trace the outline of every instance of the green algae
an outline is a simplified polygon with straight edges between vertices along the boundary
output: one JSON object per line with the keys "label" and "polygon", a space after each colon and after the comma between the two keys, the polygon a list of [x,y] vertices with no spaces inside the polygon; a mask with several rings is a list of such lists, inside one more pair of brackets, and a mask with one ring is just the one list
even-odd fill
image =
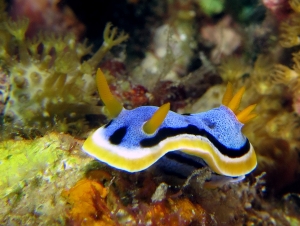
{"label": "green algae", "polygon": [[25,140],[18,141],[12,140],[4,141],[0,143],[0,171],[2,175],[0,178],[0,197],[2,198],[19,189],[25,186],[29,180],[40,177],[44,177],[49,181],[54,181],[56,173],[71,165],[79,164],[79,159],[60,148],[61,145],[59,140],[57,134],[50,134],[42,138],[37,139],[33,141]]}
{"label": "green algae", "polygon": [[8,140],[0,143],[0,169],[1,173],[0,182],[0,225],[61,225],[65,224],[66,210],[66,200],[60,195],[64,190],[72,187],[79,180],[84,177],[88,164],[93,160],[81,152],[81,141],[76,139],[69,135],[56,133],[49,133],[43,137],[32,140]]}
{"label": "green algae", "polygon": [[197,5],[198,3],[200,7],[203,11],[203,12],[209,16],[211,16],[215,14],[221,13],[224,9],[225,1],[223,0],[217,0],[203,1],[199,0],[201,1],[196,1]]}

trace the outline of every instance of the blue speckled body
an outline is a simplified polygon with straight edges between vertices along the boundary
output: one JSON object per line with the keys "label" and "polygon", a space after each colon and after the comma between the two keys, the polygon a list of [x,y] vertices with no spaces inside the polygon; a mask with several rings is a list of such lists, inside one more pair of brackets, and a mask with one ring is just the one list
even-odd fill
{"label": "blue speckled body", "polygon": [[113,118],[108,124],[101,127],[95,131],[87,138],[82,147],[85,152],[102,162],[106,163],[112,167],[130,172],[136,172],[144,170],[153,165],[154,166],[161,169],[168,174],[174,174],[183,177],[187,177],[195,170],[208,166],[215,174],[211,180],[213,181],[217,174],[222,175],[228,178],[235,177],[242,178],[256,167],[257,163],[256,155],[252,145],[242,133],[243,122],[244,123],[253,118],[256,114],[250,114],[256,105],[251,105],[241,111],[238,111],[240,101],[245,90],[245,87],[240,88],[238,92],[234,95],[231,83],[228,83],[227,88],[222,101],[223,105],[217,108],[201,113],[186,115],[182,115],[169,111],[170,107],[170,103],[166,103],[159,108],[152,106],[145,106],[130,110],[124,109],[122,105],[111,93],[104,75],[100,69],[97,69],[96,80],[100,96],[109,114]]}
{"label": "blue speckled body", "polygon": [[113,134],[113,133],[121,127],[126,127],[127,129],[126,133],[122,140],[118,145],[127,148],[134,149],[140,146],[140,142],[142,139],[154,137],[162,128],[170,128],[175,129],[184,128],[190,125],[196,126],[198,128],[205,131],[214,137],[227,148],[238,149],[246,143],[247,139],[241,132],[242,124],[237,120],[235,114],[227,107],[222,105],[206,112],[188,115],[182,115],[171,111],[170,110],[162,124],[155,133],[150,135],[145,133],[142,128],[144,123],[151,118],[154,113],[158,108],[153,106],[144,106],[131,110],[127,110],[123,109],[119,116],[111,121],[106,127],[104,135],[108,140]]}

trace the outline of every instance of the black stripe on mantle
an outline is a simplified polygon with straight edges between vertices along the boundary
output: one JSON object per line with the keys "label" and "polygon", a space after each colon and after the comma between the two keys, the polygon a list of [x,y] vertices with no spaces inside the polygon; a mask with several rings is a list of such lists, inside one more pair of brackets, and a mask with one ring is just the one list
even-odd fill
{"label": "black stripe on mantle", "polygon": [[181,128],[171,128],[169,127],[160,129],[157,134],[153,137],[149,138],[146,138],[140,141],[141,148],[142,147],[152,147],[156,145],[167,138],[172,137],[183,134],[195,135],[199,135],[207,138],[222,154],[231,158],[237,158],[242,156],[249,152],[250,146],[248,139],[247,138],[245,143],[242,147],[238,149],[228,148],[222,144],[213,136],[209,133],[203,129],[200,129],[193,125],[188,125],[187,127]]}

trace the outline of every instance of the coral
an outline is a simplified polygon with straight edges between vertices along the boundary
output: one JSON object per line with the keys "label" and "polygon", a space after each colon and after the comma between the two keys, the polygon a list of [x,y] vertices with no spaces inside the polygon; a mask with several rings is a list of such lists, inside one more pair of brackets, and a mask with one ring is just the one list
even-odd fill
{"label": "coral", "polygon": [[271,76],[269,76],[269,72],[272,71],[275,61],[274,57],[270,56],[272,55],[261,54],[260,56],[259,54],[254,64],[253,68],[250,74],[251,78],[250,80],[251,84],[260,95],[268,95],[277,92],[274,92],[274,85]]}
{"label": "coral", "polygon": [[[275,203],[264,200],[265,188],[264,181],[261,176],[239,184],[231,184],[218,189],[208,189],[202,188],[204,180],[203,175],[195,175],[187,180],[184,186],[172,186],[159,182],[163,180],[161,172],[157,175],[149,171],[133,175],[110,168],[78,155],[77,141],[68,136],[53,133],[31,143],[48,146],[40,152],[54,152],[56,157],[55,161],[48,162],[48,169],[38,171],[28,168],[28,172],[32,172],[31,177],[23,178],[24,183],[22,187],[13,191],[2,200],[1,224],[12,224],[18,222],[22,224],[40,224],[41,222],[53,225],[144,225],[148,224],[155,225],[223,225],[260,224],[265,221],[271,224],[275,222],[286,225],[290,222],[299,222],[299,218],[295,214],[296,202],[290,197],[286,197],[284,208]],[[14,145],[24,146],[24,141],[14,141]],[[83,173],[92,168],[98,169],[88,171],[82,180]],[[48,161],[42,157],[43,164]],[[9,159],[14,160],[14,153]],[[2,213],[6,210],[6,214]]]}
{"label": "coral", "polygon": [[[294,189],[293,184],[299,183],[298,175],[300,171],[298,158],[299,152],[299,100],[300,95],[299,91],[300,55],[297,51],[297,48],[291,49],[292,53],[292,58],[289,51],[284,51],[276,45],[273,50],[258,57],[254,63],[254,67],[251,69],[249,78],[244,81],[249,87],[249,95],[246,95],[245,101],[257,101],[258,105],[256,109],[259,117],[244,128],[244,132],[252,143],[258,155],[258,166],[256,172],[266,172],[266,178],[268,190],[279,193],[285,191],[290,191]],[[296,12],[291,12],[281,23],[279,29],[279,43],[282,47],[287,48],[293,47],[299,45],[299,13],[294,9],[296,1],[288,1]],[[239,83],[243,81],[236,81]]]}
{"label": "coral", "polygon": [[295,12],[300,13],[300,4],[299,0],[290,0],[288,1],[291,7]]}
{"label": "coral", "polygon": [[9,83],[8,74],[6,70],[4,68],[0,67],[0,116],[3,115],[3,111],[4,111],[5,104],[8,98],[9,88]]}
{"label": "coral", "polygon": [[280,25],[280,43],[282,46],[287,48],[299,45],[300,43],[299,37],[298,37],[300,33],[300,28],[299,24],[300,20],[300,15],[298,14],[292,14],[288,19],[283,21]]}
{"label": "coral", "polygon": [[194,204],[186,198],[181,199],[168,199],[161,202],[157,202],[153,203],[149,206],[142,206],[141,211],[137,217],[137,219],[141,218],[144,223],[148,222],[153,225],[186,225],[196,224],[197,225],[213,225],[211,220],[204,209],[198,204]]}
{"label": "coral", "polygon": [[191,71],[191,65],[194,60],[198,58],[195,53],[197,49],[197,44],[196,37],[197,37],[195,10],[192,4],[192,1],[169,1],[168,12],[170,16],[166,22],[155,29],[153,33],[153,43],[150,49],[145,54],[145,56],[140,65],[141,66],[134,68],[132,77],[137,83],[142,85],[152,92],[159,80],[168,80],[175,81],[184,76]]}
{"label": "coral", "polygon": [[35,36],[38,32],[42,31],[58,33],[62,34],[66,34],[69,32],[74,33],[77,37],[81,37],[85,29],[84,25],[76,19],[75,15],[69,7],[63,4],[58,0],[50,0],[44,1],[28,0],[24,1],[16,0],[12,0],[10,8],[10,16],[15,19],[22,18],[24,17],[29,18],[30,22],[29,28],[26,32],[27,36],[31,37]]}
{"label": "coral", "polygon": [[[93,75],[95,68],[101,61],[105,54],[114,46],[119,44],[128,38],[127,34],[121,33],[118,37],[116,28],[112,28],[112,24],[108,23],[104,32],[104,40],[103,44],[95,54],[87,61],[83,61],[82,58],[91,52],[91,46],[87,45],[86,41],[82,43],[78,43],[74,35],[70,34],[64,36],[56,35],[46,35],[40,34],[36,37],[27,41],[24,35],[30,22],[26,19],[14,21],[6,19],[1,23],[5,29],[1,32],[2,48],[3,50],[0,56],[3,67],[7,68],[9,75],[10,90],[8,94],[9,97],[4,110],[4,115],[6,127],[28,135],[32,133],[44,134],[46,130],[55,127],[56,130],[64,132],[72,132],[85,130],[84,123],[85,115],[90,114],[97,114],[101,111],[96,105],[98,100],[95,96],[96,89]],[[6,40],[7,35],[11,37],[10,40]]]}
{"label": "coral", "polygon": [[[122,13],[114,10],[119,7],[112,3],[114,11],[110,11],[103,15],[113,14],[122,25],[126,24],[132,29],[133,43],[127,53],[130,64],[124,61],[124,54],[120,54],[117,59],[108,54],[112,46],[129,38],[123,33],[117,36],[117,30],[108,25],[105,30],[103,46],[90,58],[91,48],[86,41],[80,43],[72,34],[62,35],[40,34],[30,39],[24,36],[31,25],[26,19],[9,20],[4,10],[4,1],[0,1],[0,109],[4,114],[4,125],[1,129],[0,140],[5,139],[10,132],[16,132],[14,140],[0,141],[0,207],[0,225],[194,225],[299,225],[299,119],[300,111],[299,74],[300,70],[298,0],[262,0],[272,14],[261,24],[252,23],[246,28],[239,25],[240,20],[228,15],[230,1],[224,1],[225,7],[217,16],[209,17],[200,13],[197,0],[181,1],[164,1],[128,1],[134,12],[123,9]],[[118,170],[84,156],[80,150],[82,141],[67,135],[47,132],[44,137],[33,140],[21,140],[22,134],[31,139],[32,131],[42,134],[54,128],[60,131],[77,134],[86,128],[86,119],[92,118],[94,124],[103,122],[94,82],[94,71],[99,65],[104,71],[111,89],[127,108],[150,104],[159,105],[170,100],[172,109],[195,113],[219,106],[226,82],[231,81],[237,87],[245,86],[246,90],[241,107],[255,103],[258,116],[242,129],[253,145],[258,157],[258,166],[255,172],[238,183],[227,184],[216,189],[208,189],[203,183],[209,179],[211,172],[205,168],[205,173],[197,171],[188,178],[177,178],[176,172],[165,173],[153,168],[133,174]],[[139,52],[139,57],[145,56],[144,60],[139,61],[136,56],[129,55],[134,51]],[[93,24],[93,30],[108,18]],[[137,14],[141,20],[132,20]],[[150,45],[148,41],[151,37],[155,37]],[[239,11],[234,14],[238,16],[244,12]],[[46,2],[36,6],[42,8]],[[148,16],[155,11],[156,16]],[[276,31],[279,25],[279,38]],[[70,1],[75,5],[77,1]],[[91,10],[86,12],[90,16]]]}
{"label": "coral", "polygon": [[222,85],[216,85],[207,90],[202,97],[195,101],[190,108],[190,111],[193,112],[207,111],[214,108],[219,107],[226,89],[226,86]]}
{"label": "coral", "polygon": [[213,49],[210,53],[210,60],[216,64],[219,64],[223,56],[228,56],[233,53],[236,49],[240,47],[242,43],[242,39],[240,35],[237,30],[233,29],[231,24],[233,21],[230,16],[226,16],[220,20],[217,24],[208,24],[202,27],[201,28],[200,32],[206,46],[212,46],[213,44]]}
{"label": "coral", "polygon": [[[202,204],[200,205],[209,213],[213,211],[214,215],[213,216],[218,225],[277,225],[275,224],[284,225],[289,225],[289,222],[285,218],[293,215],[286,212],[279,204],[266,199],[265,196],[266,186],[265,188],[264,173],[251,180],[236,184],[233,183],[226,185],[219,189],[211,190],[199,190],[195,198],[193,199]],[[197,184],[193,184],[186,192],[194,193]]]}
{"label": "coral", "polygon": [[14,225],[19,224],[38,225],[42,223],[50,225],[61,225],[65,220],[65,201],[60,194],[63,190],[74,185],[84,174],[84,168],[92,159],[82,156],[80,151],[81,141],[75,139],[69,135],[65,135],[54,133],[50,133],[41,138],[35,139],[34,141],[28,140],[9,140],[0,142],[0,157],[1,161],[0,166],[1,173],[0,184],[0,203],[1,207],[0,214],[0,225]]}
{"label": "coral", "polygon": [[218,66],[218,71],[221,77],[224,81],[228,81],[232,82],[239,79],[240,78],[249,71],[249,66],[246,64],[245,59],[242,58],[237,56],[233,56],[223,59],[219,67]]}
{"label": "coral", "polygon": [[[207,189],[202,187],[206,177],[201,174],[195,174],[190,178],[187,179],[183,186],[172,186],[160,181],[164,181],[163,177],[167,177],[172,180],[169,175],[163,175],[159,172],[159,176],[149,171],[134,175],[108,168],[104,166],[96,166],[98,169],[90,171],[87,175],[87,179],[80,180],[73,188],[64,192],[70,206],[68,217],[71,225],[81,224],[100,225],[106,224],[123,225],[213,225],[275,225],[273,224],[287,225],[291,222],[299,222],[299,216],[297,216],[297,199],[294,200],[291,194],[283,199],[284,205],[266,199],[266,192],[265,173],[254,178],[251,177],[243,182],[237,184],[231,183],[217,189]],[[97,200],[96,204],[93,200]],[[77,220],[73,220],[78,216]],[[81,208],[86,205],[86,208]]]}
{"label": "coral", "polygon": [[283,85],[284,85],[289,88],[288,89],[292,96],[293,106],[295,112],[299,115],[300,115],[299,107],[299,103],[300,91],[299,92],[300,84],[300,56],[300,52],[295,52],[297,53],[293,53],[293,57],[292,59],[293,63],[293,67],[292,69],[282,64],[276,64],[273,69],[271,75],[271,77],[273,81],[273,83]]}
{"label": "coral", "polygon": [[[297,160],[299,141],[299,117],[292,112],[292,108],[291,101],[293,97],[297,97],[296,93],[299,92],[297,88],[292,88],[298,86],[298,63],[297,54],[293,54],[293,69],[281,64],[277,64],[278,60],[277,48],[274,48],[270,53],[260,54],[256,59],[252,65],[245,66],[245,59],[241,60],[232,57],[237,64],[232,63],[230,59],[223,62],[219,69],[221,75],[225,83],[229,80],[239,86],[243,85],[247,87],[242,104],[246,106],[250,104],[257,103],[256,112],[259,115],[252,122],[244,126],[243,131],[252,143],[258,156],[258,166],[255,173],[267,172],[266,178],[268,189],[279,192],[296,182],[299,169],[297,165]],[[220,93],[224,92],[225,85],[213,86],[205,95],[192,105],[192,112],[199,112],[217,106],[220,102]],[[282,84],[286,84],[290,87],[288,91]],[[247,76],[240,76],[244,74],[245,72]]]}
{"label": "coral", "polygon": [[97,64],[101,61],[98,59],[103,59],[104,55],[114,46],[118,45],[123,42],[127,40],[129,38],[128,34],[126,34],[122,31],[117,37],[117,29],[116,27],[112,28],[112,24],[110,23],[108,23],[105,28],[103,35],[104,40],[102,45],[99,49],[87,62],[89,64],[93,67],[97,66]]}
{"label": "coral", "polygon": [[185,101],[187,99],[187,95],[184,86],[170,81],[162,81],[158,82],[152,93],[153,93],[153,97],[150,102],[151,104],[156,106],[160,106],[165,103],[170,102],[172,110],[176,111],[176,110],[180,108],[184,108],[186,104]]}
{"label": "coral", "polygon": [[123,105],[126,109],[130,109],[138,107],[143,105],[147,105],[149,102],[149,98],[150,94],[144,86],[135,84],[127,75],[127,71],[124,63],[117,60],[105,60],[100,66],[105,73],[106,78],[110,85],[109,84],[110,89],[114,95],[121,101]]}
{"label": "coral", "polygon": [[267,9],[273,14],[278,21],[281,21],[286,19],[290,14],[290,6],[288,1],[286,0],[263,0],[262,2]]}
{"label": "coral", "polygon": [[290,1],[286,1],[286,3],[288,2],[291,8],[294,12],[287,16],[280,24],[279,31],[280,29],[280,34],[279,39],[280,37],[280,43],[283,47],[287,48],[299,45],[300,43],[299,35],[300,33],[300,28],[299,24],[300,18],[300,4],[298,0],[288,0]]}
{"label": "coral", "polygon": [[[158,196],[161,198],[150,199],[153,191],[151,184],[155,183],[149,172],[143,175],[147,177],[137,177],[127,178],[128,175],[118,172],[110,171],[118,179],[113,180],[107,171],[103,170],[93,170],[88,173],[88,179],[81,180],[71,189],[63,193],[71,207],[68,213],[68,222],[72,225],[76,224],[89,225],[143,225],[147,224],[156,225],[188,225],[192,224],[203,225],[210,225],[209,223],[214,221],[199,204],[192,203],[187,197],[179,198],[177,197],[169,198],[164,195],[158,195],[158,193],[166,193],[168,186],[164,182],[162,186],[158,186],[153,196]],[[101,180],[106,181],[107,187],[103,187]],[[133,185],[128,180],[135,182]]]}
{"label": "coral", "polygon": [[110,83],[109,87],[113,94],[121,101],[123,105],[126,109],[130,109],[145,105],[149,102],[148,91],[144,86],[140,85],[136,85],[126,74],[126,68],[123,62],[112,60],[108,60],[101,64],[101,69],[105,72],[106,78]]}
{"label": "coral", "polygon": [[107,189],[103,187],[103,185],[95,181],[86,179],[82,179],[76,183],[76,185],[69,190],[64,191],[63,194],[67,199],[71,207],[68,213],[68,224],[73,225],[116,225],[110,217],[110,211],[107,206],[105,200],[106,195],[107,197]]}
{"label": "coral", "polygon": [[135,108],[140,106],[145,105],[148,103],[147,91],[145,87],[138,85],[132,85],[130,89],[127,91],[123,92],[124,99],[128,102],[130,103],[126,105],[128,106],[129,104],[130,108]]}

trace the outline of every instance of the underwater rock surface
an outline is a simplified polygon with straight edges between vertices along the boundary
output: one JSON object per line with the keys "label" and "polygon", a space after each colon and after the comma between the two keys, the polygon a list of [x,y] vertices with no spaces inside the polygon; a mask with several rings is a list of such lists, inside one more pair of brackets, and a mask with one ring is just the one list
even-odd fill
{"label": "underwater rock surface", "polygon": [[[300,86],[300,25],[300,5],[298,0],[262,1],[242,1],[180,0],[162,1],[157,0],[97,1],[92,2],[77,0],[49,1],[50,6],[40,3],[34,15],[30,11],[38,0],[27,1],[20,10],[0,0],[0,221],[0,225],[205,225],[293,225],[300,226],[300,162],[299,158]],[[237,89],[245,85],[246,91],[240,107],[257,104],[255,112],[258,116],[242,129],[253,145],[258,157],[258,168],[243,181],[212,189],[205,187],[205,181],[210,178],[211,171],[206,168],[195,172],[188,178],[178,178],[152,168],[133,174],[114,169],[85,155],[81,149],[85,137],[95,128],[108,122],[96,92],[95,71],[98,67],[102,68],[113,94],[129,109],[144,105],[159,106],[167,102],[171,102],[171,109],[179,113],[196,113],[219,106],[227,82],[231,82]],[[90,41],[79,40],[85,28]],[[42,26],[55,33],[39,33]],[[109,21],[128,33],[118,32]],[[28,18],[19,17],[18,12],[23,11]],[[44,19],[38,20],[35,15],[44,15]]]}
{"label": "underwater rock surface", "polygon": [[74,185],[84,174],[83,168],[91,161],[91,158],[82,155],[80,149],[80,142],[70,136],[56,133],[50,133],[41,138],[33,140],[8,140],[0,142],[0,169],[1,173],[0,184],[0,203],[1,207],[0,214],[0,225],[61,225],[65,220],[65,202],[60,193],[65,189]]}

